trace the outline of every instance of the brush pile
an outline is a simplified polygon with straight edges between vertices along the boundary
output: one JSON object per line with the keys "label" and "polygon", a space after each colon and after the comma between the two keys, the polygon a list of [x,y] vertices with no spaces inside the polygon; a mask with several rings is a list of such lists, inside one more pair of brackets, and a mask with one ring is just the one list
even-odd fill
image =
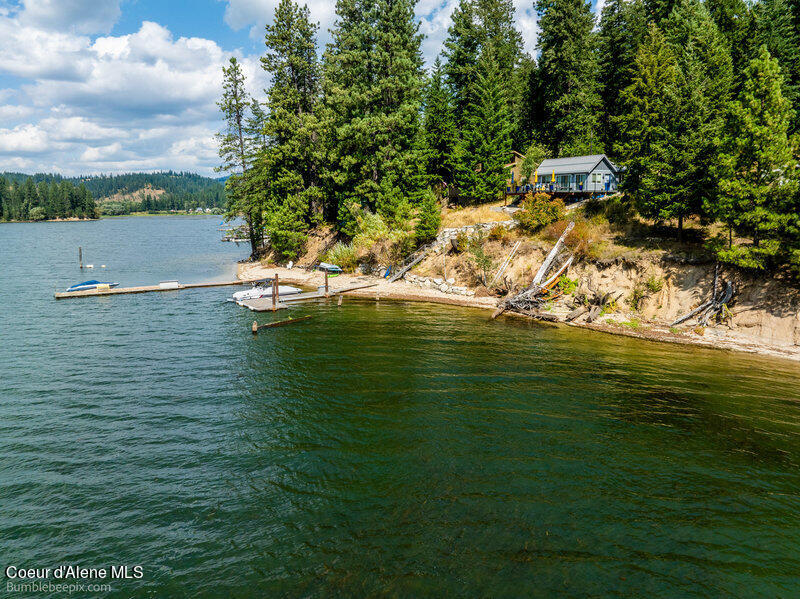
{"label": "brush pile", "polygon": [[510,310],[545,320],[553,320],[539,311],[545,304],[558,297],[559,292],[553,290],[559,279],[567,270],[574,260],[574,255],[568,250],[564,251],[564,242],[567,236],[574,226],[575,222],[570,222],[546,258],[530,285],[515,295],[509,294],[500,304],[492,316],[494,320],[506,310]]}
{"label": "brush pile", "polygon": [[728,306],[731,301],[735,293],[735,286],[729,281],[724,282],[722,289],[719,289],[718,262],[715,266],[712,294],[712,298],[699,306],[687,314],[674,321],[671,326],[676,326],[696,317],[698,325],[703,327],[708,326],[709,322],[715,322],[719,320],[723,320],[731,315]]}

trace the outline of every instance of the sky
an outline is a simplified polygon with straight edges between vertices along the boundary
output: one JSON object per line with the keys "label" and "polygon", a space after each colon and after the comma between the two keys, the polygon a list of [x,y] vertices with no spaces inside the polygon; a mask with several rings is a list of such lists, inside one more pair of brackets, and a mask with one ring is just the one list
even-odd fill
{"label": "sky", "polygon": [[[214,134],[222,128],[217,105],[221,88],[221,67],[233,55],[241,61],[250,92],[261,99],[267,82],[257,60],[263,52],[263,27],[272,16],[278,0],[0,0],[0,171],[53,172],[67,175],[174,170],[184,170],[212,176],[219,161]],[[441,48],[457,0],[420,0],[416,10],[424,36],[423,51],[427,64],[431,64]],[[536,23],[533,0],[515,0],[517,26],[523,35],[526,51],[533,53],[536,42]],[[335,0],[308,0],[312,18],[320,24],[320,48],[330,40],[329,29],[333,25]]]}

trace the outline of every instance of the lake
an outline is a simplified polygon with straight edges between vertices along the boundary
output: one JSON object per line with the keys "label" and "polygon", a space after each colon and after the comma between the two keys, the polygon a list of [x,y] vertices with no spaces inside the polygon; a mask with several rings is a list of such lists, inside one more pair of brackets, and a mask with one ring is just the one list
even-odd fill
{"label": "lake", "polygon": [[[510,319],[491,322],[478,310],[396,302],[344,301],[306,305],[258,317],[259,321],[314,314],[306,323],[250,334],[254,314],[224,301],[236,287],[55,301],[52,292],[91,277],[133,286],[174,278],[186,283],[230,279],[248,248],[220,242],[219,217],[135,217],[83,223],[0,224],[0,553],[4,567],[142,566],[143,578],[111,581],[112,591],[73,596],[131,597],[568,596],[794,596],[800,564],[800,365],[735,353],[661,344]],[[83,247],[84,261],[106,269],[78,270],[77,247]]]}

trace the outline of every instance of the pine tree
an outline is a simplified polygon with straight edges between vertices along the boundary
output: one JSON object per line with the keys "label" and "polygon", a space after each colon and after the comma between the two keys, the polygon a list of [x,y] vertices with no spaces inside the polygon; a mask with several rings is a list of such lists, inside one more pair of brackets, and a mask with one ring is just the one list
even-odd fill
{"label": "pine tree", "polygon": [[752,50],[752,40],[755,30],[755,23],[752,12],[745,0],[704,0],[706,5],[720,32],[726,39],[732,62],[734,75],[736,79],[740,78],[750,58]]}
{"label": "pine tree", "polygon": [[778,61],[770,56],[766,46],[761,46],[757,56],[748,65],[743,87],[738,99],[732,103],[724,150],[720,157],[720,199],[716,207],[716,216],[728,225],[730,229],[752,238],[752,247],[734,247],[730,236],[727,248],[720,251],[721,259],[746,267],[765,268],[781,249],[779,239],[782,233],[796,229],[797,223],[796,207],[792,201],[798,190],[796,167],[788,135],[792,110],[782,91],[783,79]]}
{"label": "pine tree", "polygon": [[619,120],[621,140],[617,150],[621,163],[626,169],[623,188],[634,200],[639,211],[644,217],[659,220],[677,217],[675,204],[681,200],[672,183],[677,179],[675,155],[676,142],[673,120],[680,105],[679,98],[680,72],[674,52],[659,28],[651,24],[646,37],[637,53],[632,82],[622,93],[623,113]]}
{"label": "pine tree", "polygon": [[250,104],[250,100],[245,90],[245,79],[237,58],[231,57],[228,67],[223,67],[223,96],[218,105],[222,112],[226,127],[225,131],[218,134],[219,154],[223,162],[216,170],[231,173],[226,183],[229,217],[244,216],[249,232],[252,258],[257,256],[260,248],[262,228],[262,198],[257,197],[250,189],[249,170],[252,157],[252,147],[246,135],[247,119],[247,111]]}
{"label": "pine tree", "polygon": [[316,50],[316,35],[318,27],[310,22],[308,7],[300,7],[294,0],[281,0],[275,11],[273,22],[266,26],[265,42],[268,53],[260,60],[271,81],[267,94],[268,116],[258,110],[253,111],[254,123],[263,122],[261,133],[264,145],[254,167],[253,183],[266,198],[264,206],[264,223],[271,247],[281,256],[292,259],[297,257],[304,244],[314,216],[319,213],[322,195],[318,179],[319,151],[318,147],[319,123],[316,111],[319,98],[319,67]]}
{"label": "pine tree", "polygon": [[[777,60],[782,72],[783,82],[782,94],[794,106],[800,105],[800,30],[797,26],[789,6],[786,0],[760,0],[753,9],[756,26],[754,40],[757,48],[764,44],[769,52],[771,57]],[[800,127],[800,122],[796,113],[792,123],[792,131]]]}
{"label": "pine tree", "polygon": [[356,233],[355,209],[365,208],[377,211],[390,222],[401,222],[408,215],[409,203],[419,200],[426,184],[424,141],[420,125],[423,77],[420,33],[414,16],[414,0],[382,0],[376,3],[363,0],[337,0],[337,22],[324,61],[325,134],[328,141],[326,181],[329,197],[334,202],[340,231],[352,236]]}
{"label": "pine tree", "polygon": [[704,204],[712,203],[717,187],[714,174],[718,151],[718,140],[722,132],[723,116],[729,102],[733,79],[730,55],[725,38],[721,35],[705,5],[698,0],[679,0],[664,24],[667,39],[672,45],[679,69],[679,105],[673,117],[671,127],[674,133],[674,168],[675,178],[672,182],[676,196],[673,207],[682,237],[684,217],[700,213]]}
{"label": "pine tree", "polygon": [[543,120],[538,137],[547,145],[554,155],[559,155],[566,146],[575,145],[584,140],[588,140],[590,145],[598,136],[598,119],[600,100],[597,89],[597,63],[595,50],[594,19],[589,3],[584,0],[537,0],[536,7],[539,17],[540,30],[537,47],[540,51],[539,70],[543,108]]}
{"label": "pine tree", "polygon": [[424,195],[422,200],[419,205],[418,221],[415,230],[415,235],[417,243],[421,245],[429,242],[436,238],[441,224],[441,208],[433,193],[429,191]]}
{"label": "pine tree", "polygon": [[434,69],[425,91],[424,122],[423,128],[426,141],[427,163],[427,172],[434,185],[442,181],[447,187],[453,184],[457,167],[456,153],[459,140],[452,98],[449,89],[445,86],[441,62],[438,57],[434,64]]}
{"label": "pine tree", "polygon": [[502,194],[507,176],[507,172],[504,165],[511,153],[511,118],[504,87],[500,74],[491,56],[486,56],[478,63],[471,93],[473,99],[466,111],[462,146],[459,153],[460,163],[458,176],[459,192],[461,197],[478,202],[496,201]]}
{"label": "pine tree", "polygon": [[522,37],[515,25],[514,6],[512,0],[460,0],[451,17],[452,23],[448,30],[448,37],[445,43],[444,55],[446,59],[445,72],[448,83],[453,91],[458,127],[462,128],[467,107],[472,100],[470,94],[477,64],[481,56],[489,54],[494,57],[500,76],[513,89],[506,95],[509,106],[520,102],[525,89],[520,85],[516,85],[515,76],[517,68],[524,58]]}
{"label": "pine tree", "polygon": [[637,51],[647,32],[647,19],[643,0],[611,0],[604,5],[601,18],[598,44],[599,54],[599,83],[603,109],[600,121],[600,136],[606,149],[612,151],[619,140],[616,122],[622,111],[621,100],[622,91],[630,84]]}

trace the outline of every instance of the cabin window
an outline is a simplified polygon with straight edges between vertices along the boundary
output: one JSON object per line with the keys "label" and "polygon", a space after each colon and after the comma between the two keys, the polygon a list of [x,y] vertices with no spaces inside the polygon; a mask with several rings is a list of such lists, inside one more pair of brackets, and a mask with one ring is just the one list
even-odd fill
{"label": "cabin window", "polygon": [[577,174],[576,177],[576,186],[580,186],[585,184],[586,180],[586,175],[581,174]]}

